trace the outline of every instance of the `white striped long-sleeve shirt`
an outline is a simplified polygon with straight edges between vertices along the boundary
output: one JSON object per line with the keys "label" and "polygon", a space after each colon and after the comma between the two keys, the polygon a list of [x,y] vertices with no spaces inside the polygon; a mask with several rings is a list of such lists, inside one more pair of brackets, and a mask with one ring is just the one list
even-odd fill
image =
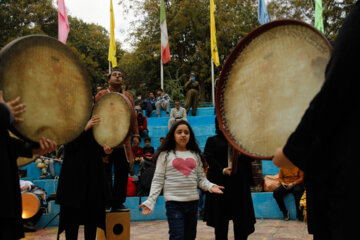
{"label": "white striped long-sleeve shirt", "polygon": [[161,191],[164,187],[164,195],[165,201],[192,201],[200,199],[197,189],[198,186],[205,191],[209,191],[214,184],[208,181],[205,176],[203,166],[199,155],[189,151],[176,151],[175,154],[172,150],[168,153],[164,150],[159,156],[157,161],[155,173],[153,178],[149,197],[143,204],[152,210]]}

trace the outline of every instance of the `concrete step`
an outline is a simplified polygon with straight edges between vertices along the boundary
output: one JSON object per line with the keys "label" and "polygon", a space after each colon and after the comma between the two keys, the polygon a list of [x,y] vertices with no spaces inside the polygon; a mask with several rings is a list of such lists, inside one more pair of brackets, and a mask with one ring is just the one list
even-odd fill
{"label": "concrete step", "polygon": [[[196,116],[203,116],[210,115],[214,115],[215,113],[214,107],[200,107],[202,108],[198,108],[197,111]],[[161,110],[160,113],[160,117],[166,117],[166,112],[165,110]],[[153,111],[150,118],[154,117],[158,117],[157,116],[156,110],[153,110]],[[192,110],[191,108],[187,116],[192,116]],[[146,112],[144,109],[143,112],[144,116],[146,116]],[[169,113],[170,114],[171,112],[171,108]]]}
{"label": "concrete step", "polygon": [[[202,125],[215,124],[215,115],[209,115],[205,116],[198,116],[194,117],[192,116],[188,116],[187,119],[190,125],[193,126],[198,125]],[[148,123],[148,127],[159,126],[168,126],[168,123],[169,117],[149,117],[151,118],[147,118]]]}
{"label": "concrete step", "polygon": [[[163,196],[159,196],[156,203],[154,210],[152,213],[146,216],[142,215],[142,209],[138,206],[148,198],[146,197],[127,197],[125,204],[130,210],[130,217],[131,221],[142,221],[163,220],[167,220],[165,205],[165,201]],[[259,219],[283,219],[283,216],[271,192],[262,192],[260,193],[253,193],[251,194],[254,206],[255,216]],[[44,214],[38,223],[38,227],[43,227],[60,211],[59,205],[55,204],[54,201],[50,201],[49,206],[50,211],[48,214]],[[296,218],[296,210],[294,198],[292,194],[287,194],[284,199],[285,204],[290,213],[290,219],[293,220]],[[57,216],[48,226],[58,226],[59,222],[59,218]]]}

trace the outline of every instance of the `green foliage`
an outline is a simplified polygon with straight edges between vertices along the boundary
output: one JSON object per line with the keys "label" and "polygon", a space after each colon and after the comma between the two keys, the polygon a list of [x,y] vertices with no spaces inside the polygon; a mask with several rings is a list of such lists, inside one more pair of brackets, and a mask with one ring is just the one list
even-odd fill
{"label": "green foliage", "polygon": [[168,77],[165,81],[164,79],[164,85],[165,89],[164,90],[170,97],[172,101],[177,100],[181,101],[179,102],[184,102],[184,93],[183,95],[184,89],[182,83],[182,78],[179,74],[179,70],[177,70],[173,79],[170,72],[168,71],[167,70]]}
{"label": "green foliage", "polygon": [[[165,0],[166,7],[167,21],[170,49],[172,61],[164,65],[164,71],[168,73],[163,82],[167,83],[171,82],[171,76],[179,76],[178,81],[176,85],[182,86],[185,82],[191,72],[195,72],[197,78],[200,83],[200,95],[202,100],[211,100],[211,68],[210,49],[209,0]],[[136,10],[137,14],[142,16],[141,22],[138,26],[132,33],[133,46],[135,50],[131,53],[133,61],[130,63],[133,69],[132,82],[136,84],[140,82],[145,82],[148,90],[159,88],[160,82],[160,49],[159,0],[134,0],[130,7]],[[240,39],[258,25],[256,7],[257,9],[257,0],[247,0],[239,2],[228,0],[220,0],[216,2],[217,10],[215,14],[217,30],[218,47],[220,55],[220,62],[223,64],[230,52]],[[222,65],[215,69],[215,75],[219,74]],[[122,64],[127,64],[121,58]],[[146,72],[146,77],[142,72]]]}
{"label": "green foliage", "polygon": [[[295,19],[304,21],[314,26],[314,17],[315,11],[314,0],[283,0],[281,1],[271,0],[268,5],[268,12],[271,20],[288,18],[291,19]],[[323,19],[325,32],[325,36],[331,41],[334,41],[337,35],[339,29],[344,19],[347,15],[351,9],[356,0],[322,0],[323,10]]]}
{"label": "green foliage", "polygon": [[57,10],[52,5],[51,0],[23,0],[19,1],[11,0],[3,0],[0,5],[0,47],[4,46],[11,41],[19,37],[31,34],[45,34],[53,37],[57,37]]}
{"label": "green foliage", "polygon": [[[209,9],[209,0],[165,0],[170,49],[172,61],[164,65],[165,79],[165,89],[171,97],[183,99],[182,88],[190,72],[195,72],[200,85],[200,95],[202,101],[211,101],[211,75]],[[147,96],[148,92],[160,88],[160,46],[159,0],[118,0],[125,12],[131,9],[140,17],[131,32],[132,51],[124,52],[117,41],[117,54],[119,67],[123,73],[125,82],[131,92],[142,93],[143,96]],[[19,37],[31,34],[45,34],[57,39],[57,10],[53,5],[52,0],[2,0],[0,7],[0,47]],[[215,79],[219,75],[221,68],[232,50],[240,40],[259,25],[257,18],[258,0],[214,0],[216,7],[215,17],[216,21],[217,39],[220,61],[220,66],[215,68]],[[67,44],[79,57],[86,67],[94,87],[98,85],[106,86],[106,76],[108,72],[108,56],[109,34],[103,27],[93,24],[88,24],[79,19],[69,16],[70,29]],[[301,20],[313,25],[314,17],[314,0],[268,0],[267,8],[271,20],[290,18]],[[323,0],[323,15],[325,34],[328,39],[333,41],[345,17],[356,0]]]}
{"label": "green foliage", "polygon": [[[0,48],[15,39],[24,36],[32,34],[45,34],[52,37],[57,38],[58,32],[58,24],[57,20],[58,16],[57,10],[53,5],[51,0],[3,0],[0,5]],[[98,25],[86,23],[79,19],[68,16],[70,30],[67,41],[67,46],[69,46],[80,59],[86,68],[94,89],[97,86],[102,86],[106,85],[106,77],[108,73],[108,58],[109,35],[106,29]],[[125,53],[120,48],[120,43],[117,42],[117,57],[119,58]]]}

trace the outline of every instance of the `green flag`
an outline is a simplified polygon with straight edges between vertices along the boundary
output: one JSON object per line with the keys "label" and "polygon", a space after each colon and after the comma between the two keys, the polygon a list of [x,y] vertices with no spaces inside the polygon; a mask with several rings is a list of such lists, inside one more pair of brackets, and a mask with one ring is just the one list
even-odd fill
{"label": "green flag", "polygon": [[315,28],[316,28],[324,34],[324,28],[322,14],[322,0],[315,0]]}

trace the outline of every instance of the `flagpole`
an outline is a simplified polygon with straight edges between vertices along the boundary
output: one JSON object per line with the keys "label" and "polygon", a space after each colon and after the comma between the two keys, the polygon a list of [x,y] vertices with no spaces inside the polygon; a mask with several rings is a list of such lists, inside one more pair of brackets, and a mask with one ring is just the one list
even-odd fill
{"label": "flagpole", "polygon": [[164,86],[163,71],[163,65],[162,58],[160,59],[161,65],[161,89],[164,90]]}
{"label": "flagpole", "polygon": [[108,64],[109,62],[109,74],[111,74],[111,62],[109,60]]}
{"label": "flagpole", "polygon": [[211,67],[212,83],[212,101],[214,107],[215,105],[215,96],[214,81],[214,65],[212,57],[211,58]]}

